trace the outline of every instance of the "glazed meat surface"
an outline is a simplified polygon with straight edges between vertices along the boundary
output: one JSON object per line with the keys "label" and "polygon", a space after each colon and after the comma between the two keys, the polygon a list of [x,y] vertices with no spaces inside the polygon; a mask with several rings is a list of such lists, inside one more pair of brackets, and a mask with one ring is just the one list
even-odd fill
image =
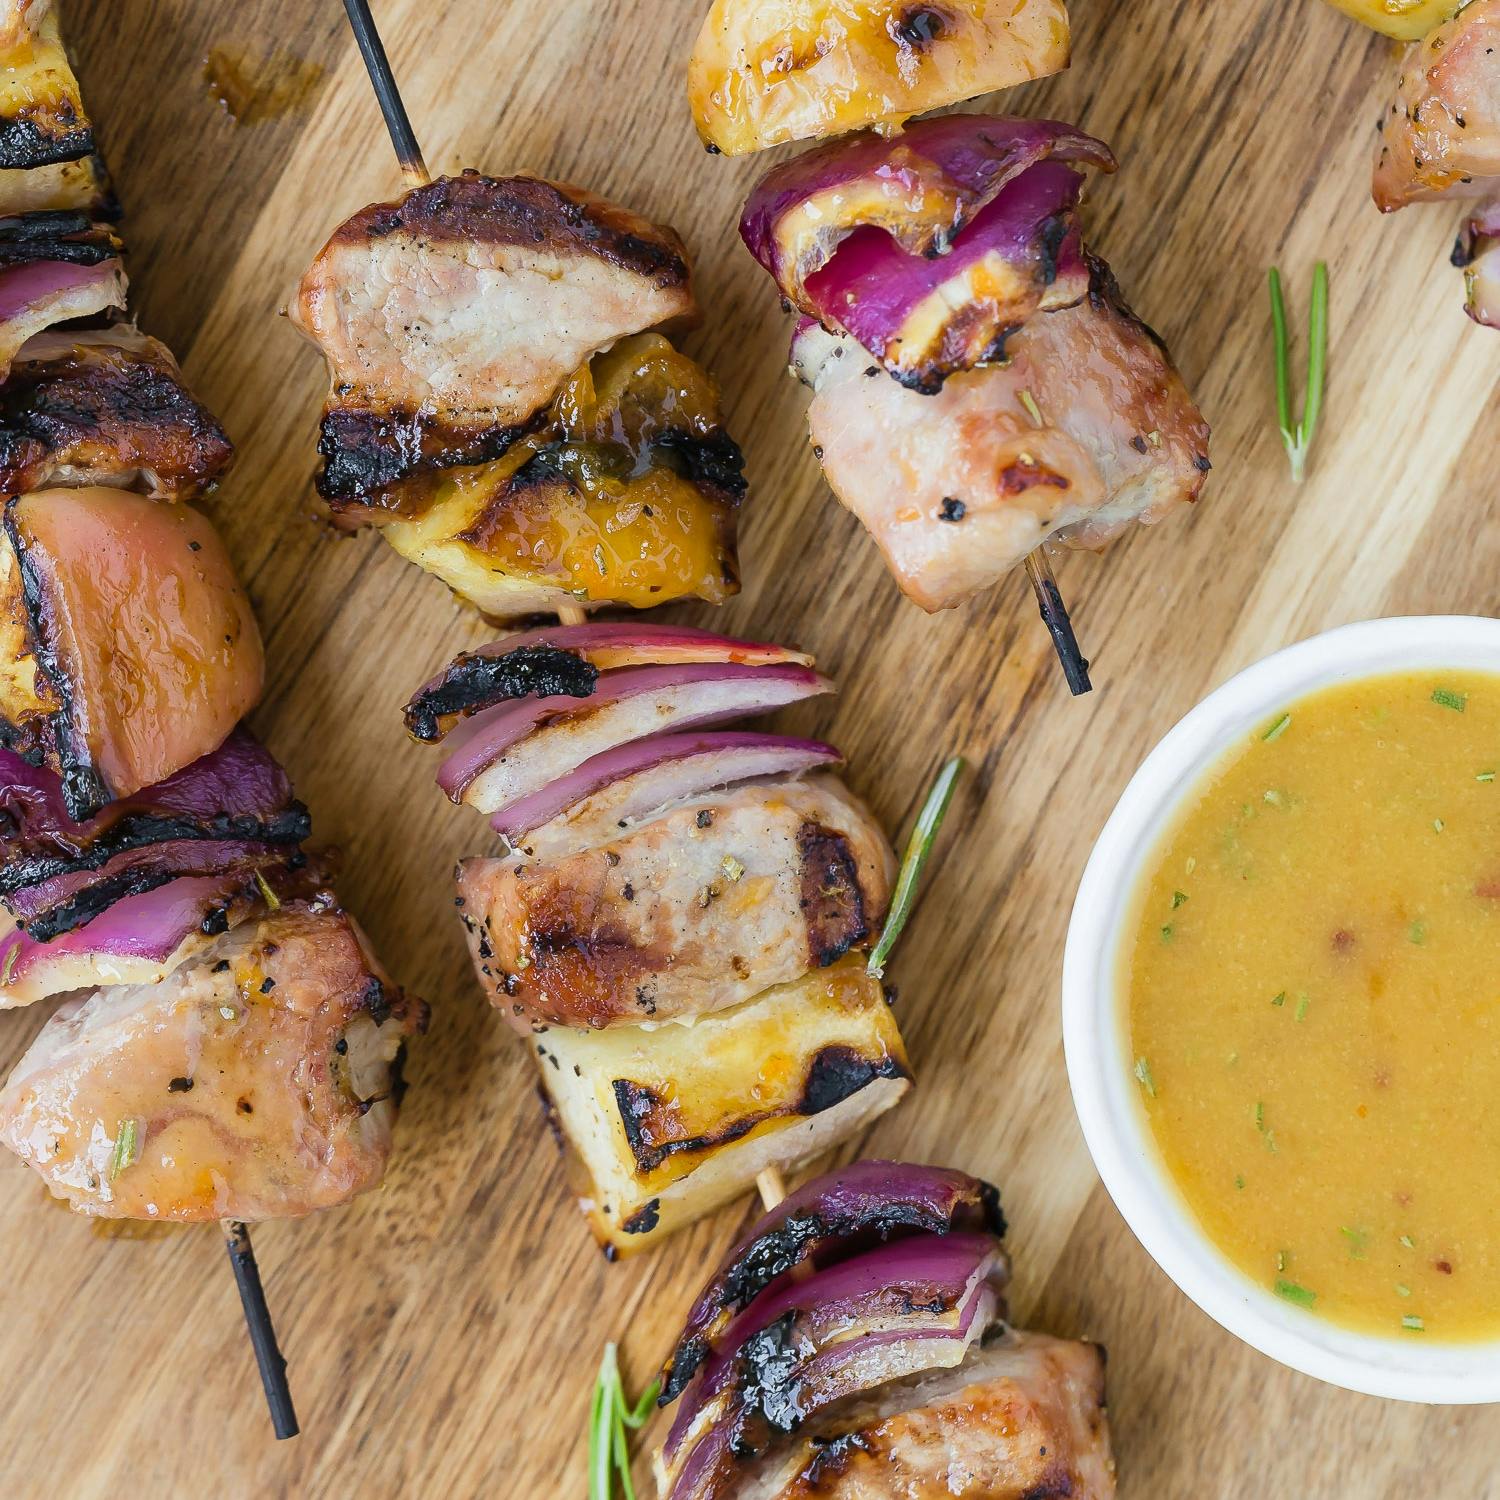
{"label": "glazed meat surface", "polygon": [[106,488],[48,489],[9,499],[0,513],[0,740],[59,772],[69,815],[81,820],[113,801],[164,779],[219,746],[260,695],[264,666],[260,637],[247,599],[217,534],[206,520],[186,506],[165,506],[133,494]]}
{"label": "glazed meat surface", "polygon": [[129,328],[77,334],[51,332],[32,339],[22,348],[0,393],[0,493],[22,493],[54,485],[100,485],[140,491],[160,500],[185,500],[200,495],[217,483],[232,462],[233,449],[218,421],[187,392],[174,358],[162,344]]}
{"label": "glazed meat surface", "polygon": [[289,315],[328,359],[333,389],[318,444],[325,463],[319,490],[331,501],[372,494],[415,473],[487,462],[503,454],[576,369],[619,339],[694,312],[686,253],[676,234],[579,189],[529,177],[493,179],[470,172],[417,188],[395,203],[370,206],[339,227],[304,277]]}
{"label": "glazed meat surface", "polygon": [[538,862],[519,856],[465,861],[460,874],[461,909],[479,977],[494,1004],[522,1031],[540,1025],[605,1027],[707,1014],[832,962],[874,938],[885,915],[894,869],[893,852],[867,810],[832,776],[779,785],[753,785],[685,803],[597,848]]}
{"label": "glazed meat surface", "polygon": [[815,392],[809,414],[811,434],[832,490],[871,532],[904,592],[929,612],[954,607],[996,582],[1046,540],[1099,549],[1135,523],[1153,524],[1197,498],[1208,470],[1208,428],[1157,336],[1130,314],[1102,263],[1093,263],[1091,293],[1079,306],[1036,315],[1007,342],[1007,363],[953,375],[936,396],[910,391],[883,374],[860,346],[808,324],[794,346],[794,366]]}
{"label": "glazed meat surface", "polygon": [[1386,213],[1414,202],[1442,197],[1472,198],[1490,196],[1500,190],[1500,20],[1500,0],[1472,0],[1458,15],[1410,48],[1402,64],[1396,94],[1382,120],[1373,188],[1376,204]]}
{"label": "glazed meat surface", "polygon": [[291,1217],[334,1206],[378,1184],[389,1156],[399,1085],[398,1059],[406,1038],[425,1025],[426,1006],[403,996],[380,972],[353,920],[327,902],[294,904],[241,927],[160,983],[98,990],[71,998],[55,1013],[0,1092],[0,1139],[38,1171],[53,1194],[90,1215],[186,1221]]}
{"label": "glazed meat surface", "polygon": [[931,1500],[1107,1500],[1115,1494],[1114,1468],[1104,1405],[1104,1361],[1099,1346],[1010,1330],[994,1337],[959,1368],[876,1391],[855,1411],[821,1424],[816,1435],[796,1439],[723,1496],[723,1500]]}

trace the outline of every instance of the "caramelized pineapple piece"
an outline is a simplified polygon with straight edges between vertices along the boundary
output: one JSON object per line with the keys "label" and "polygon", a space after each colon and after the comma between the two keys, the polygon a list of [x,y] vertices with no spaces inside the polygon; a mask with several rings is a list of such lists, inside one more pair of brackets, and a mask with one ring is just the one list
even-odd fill
{"label": "caramelized pineapple piece", "polygon": [[1462,0],[1329,0],[1334,6],[1372,29],[1399,40],[1418,40],[1453,16],[1461,6]]}
{"label": "caramelized pineapple piece", "polygon": [[878,125],[895,126],[910,117],[1060,71],[1070,62],[1070,26],[1063,0],[781,0],[715,0],[697,41],[689,69],[690,98],[699,133],[710,149],[736,156],[794,140],[830,136]]}
{"label": "caramelized pineapple piece", "polygon": [[831,1147],[897,1103],[911,1086],[904,1047],[880,982],[866,974],[863,959],[849,959],[694,1023],[591,1031],[553,1029],[533,1039],[544,1086],[577,1172],[580,1203],[609,1255],[634,1254],[750,1189],[758,1174],[771,1166],[787,1170]]}
{"label": "caramelized pineapple piece", "polygon": [[[396,550],[496,619],[506,620],[572,603],[592,607],[614,603],[642,609],[693,596],[717,604],[738,591],[735,543],[738,504],[745,488],[740,451],[723,428],[717,387],[704,370],[658,334],[627,338],[573,374],[538,429],[493,463],[418,477],[392,488],[385,512],[359,506],[357,519],[384,521],[384,536]],[[342,519],[354,520],[354,507],[340,507]]]}

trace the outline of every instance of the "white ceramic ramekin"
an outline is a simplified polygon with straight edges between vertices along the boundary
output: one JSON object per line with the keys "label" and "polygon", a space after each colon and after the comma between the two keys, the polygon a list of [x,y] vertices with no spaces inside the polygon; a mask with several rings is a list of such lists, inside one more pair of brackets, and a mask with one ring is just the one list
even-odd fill
{"label": "white ceramic ramekin", "polygon": [[1297,644],[1248,668],[1207,697],[1164,738],[1133,777],[1095,847],[1080,886],[1066,945],[1063,981],[1063,1019],[1067,1064],[1075,1104],[1093,1160],[1112,1198],[1145,1248],[1177,1286],[1222,1326],[1265,1354],[1297,1370],[1351,1390],[1414,1402],[1461,1404],[1500,1401],[1500,1347],[1496,1343],[1440,1344],[1419,1333],[1380,1338],[1344,1330],[1280,1299],[1239,1272],[1207,1239],[1157,1157],[1133,1072],[1121,987],[1120,945],[1131,925],[1139,882],[1182,800],[1220,756],[1307,693],[1334,683],[1394,671],[1439,667],[1500,671],[1500,620],[1470,617],[1387,618],[1348,626]]}

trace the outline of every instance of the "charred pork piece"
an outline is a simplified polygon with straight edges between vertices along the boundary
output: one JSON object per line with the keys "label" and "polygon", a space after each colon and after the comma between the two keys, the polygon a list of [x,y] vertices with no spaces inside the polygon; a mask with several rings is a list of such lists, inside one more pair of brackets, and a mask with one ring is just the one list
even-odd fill
{"label": "charred pork piece", "polygon": [[412,189],[398,202],[367,207],[336,230],[303,279],[289,316],[329,360],[333,391],[322,422],[320,492],[333,503],[363,500],[379,505],[382,492],[414,475],[493,462],[529,431],[575,371],[622,338],[692,314],[695,308],[685,250],[676,234],[576,188],[529,177],[496,179],[469,172]]}
{"label": "charred pork piece", "polygon": [[880,1245],[914,1236],[985,1232],[1000,1239],[1007,1232],[996,1187],[958,1171],[871,1159],[818,1178],[798,1188],[767,1212],[719,1265],[690,1312],[685,1329],[662,1373],[662,1403],[674,1401],[722,1338],[736,1316],[780,1280],[802,1267],[826,1267]]}
{"label": "charred pork piece", "polygon": [[1419,201],[1441,198],[1484,198],[1500,195],[1500,0],[1473,0],[1408,51],[1402,64],[1395,95],[1382,121],[1373,188],[1375,202],[1386,213]]}
{"label": "charred pork piece", "polygon": [[217,535],[206,520],[186,507],[169,507],[114,489],[84,488],[39,491],[7,500],[0,521],[0,735],[13,750],[60,773],[65,808],[78,821],[169,776],[219,746],[260,695],[264,659],[253,614]]}
{"label": "charred pork piece", "polygon": [[660,1405],[680,1402],[655,1465],[662,1500],[1036,1500],[1043,1496],[1112,1500],[1116,1487],[1104,1401],[1104,1352],[1094,1345],[1015,1331],[1005,1325],[1009,1260],[1001,1241],[1005,1229],[994,1188],[961,1173],[889,1162],[864,1162],[809,1182],[767,1215],[723,1261],[696,1304],[664,1376]]}
{"label": "charred pork piece", "polygon": [[597,1237],[612,1255],[634,1253],[749,1190],[760,1172],[772,1166],[789,1170],[858,1131],[901,1099],[911,1085],[904,1049],[882,987],[852,958],[687,1026],[624,1027],[601,1031],[554,1029],[533,1039],[544,1088],[576,1169],[579,1198]]}
{"label": "charred pork piece", "polygon": [[1136,524],[1154,524],[1195,501],[1207,477],[1209,430],[1159,338],[1127,309],[1107,268],[1092,259],[1090,294],[1077,306],[1035,316],[1007,340],[1006,361],[953,375],[936,396],[923,396],[885,377],[870,378],[868,354],[851,340],[805,323],[794,344],[793,368],[815,393],[809,412],[810,431],[831,489],[873,535],[903,592],[928,611],[955,607],[996,582],[1045,541],[1099,550]]}
{"label": "charred pork piece", "polygon": [[293,800],[286,774],[245,731],[237,731],[222,747],[157,786],[111,805],[95,817],[81,824],[67,815],[60,780],[45,768],[32,767],[13,752],[0,750],[0,852],[0,900],[30,941],[42,944],[90,924],[119,902],[185,879],[228,876],[238,885],[299,869],[306,861],[299,848],[311,830],[306,808]]}
{"label": "charred pork piece", "polygon": [[94,132],[82,104],[78,83],[62,46],[56,6],[49,0],[0,0],[0,170],[26,170],[88,158],[95,150]]}
{"label": "charred pork piece", "polygon": [[829,136],[871,126],[896,127],[907,118],[1057,72],[1070,62],[1070,29],[1064,0],[802,0],[714,0],[697,42],[689,68],[689,96],[700,135],[710,149],[736,156],[797,139]]}
{"label": "charred pork piece", "polygon": [[241,927],[160,983],[98,990],[68,1000],[45,1027],[0,1092],[0,1139],[38,1171],[52,1193],[88,1215],[186,1221],[290,1218],[342,1203],[379,1183],[389,1156],[400,1087],[400,1060],[407,1038],[426,1027],[426,1006],[401,994],[380,970],[354,921],[328,899],[289,905]]}
{"label": "charred pork piece", "polygon": [[849,1402],[847,1411],[812,1425],[785,1448],[778,1447],[727,1486],[709,1491],[681,1491],[681,1495],[710,1493],[725,1500],[1033,1500],[1042,1496],[1066,1496],[1073,1500],[1109,1500],[1117,1493],[1104,1398],[1104,1357],[1100,1346],[1029,1332],[995,1330],[963,1365],[879,1388],[871,1396]]}
{"label": "charred pork piece", "polygon": [[231,465],[234,449],[219,424],[187,391],[174,358],[163,345],[131,328],[77,334],[49,332],[29,341],[18,354],[9,378],[0,388],[0,493],[20,493],[52,486],[98,485],[138,490],[157,499],[176,501],[196,498],[214,487]]}
{"label": "charred pork piece", "polygon": [[730,1007],[871,944],[885,919],[895,859],[881,829],[836,778],[826,776],[800,782],[749,785],[726,793],[688,799],[652,821],[629,827],[602,845],[551,859],[532,860],[523,852],[502,860],[470,859],[459,868],[461,908],[476,969],[492,1002],[522,1032],[544,1026],[603,1027],[698,1017]]}
{"label": "charred pork piece", "polygon": [[372,520],[395,549],[495,620],[513,619],[570,605],[651,607],[690,597],[718,604],[738,591],[736,540],[739,505],[746,489],[741,452],[724,427],[717,388],[705,371],[658,334],[627,337],[569,376],[530,431],[493,462],[423,474],[395,483],[378,495],[330,500],[335,515],[344,526]]}

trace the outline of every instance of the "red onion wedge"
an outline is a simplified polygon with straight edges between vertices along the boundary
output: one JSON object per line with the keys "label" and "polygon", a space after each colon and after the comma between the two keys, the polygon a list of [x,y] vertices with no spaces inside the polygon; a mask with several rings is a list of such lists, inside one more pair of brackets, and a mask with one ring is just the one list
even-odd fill
{"label": "red onion wedge", "polygon": [[50,769],[33,766],[12,751],[0,751],[0,900],[22,915],[8,899],[13,893],[80,872],[101,870],[127,853],[187,842],[213,844],[232,842],[286,847],[300,844],[311,832],[307,809],[294,800],[286,773],[254,738],[239,728],[222,746],[164,781],[105,807],[100,813],[80,823],[68,815],[60,779]]}
{"label": "red onion wedge", "polygon": [[438,774],[438,783],[449,797],[490,815],[540,791],[594,757],[631,742],[671,730],[695,728],[769,711],[834,690],[831,683],[810,668],[793,664],[748,666],[726,662],[677,666],[629,668],[605,674],[584,704],[571,697],[547,697],[499,705],[472,718],[449,738],[450,755]]}
{"label": "red onion wedge", "polygon": [[418,691],[405,710],[407,728],[414,737],[429,742],[443,739],[458,721],[505,701],[534,696],[589,696],[600,672],[627,667],[722,662],[744,665],[777,664],[813,665],[809,656],[775,645],[738,640],[687,627],[616,622],[604,622],[542,629],[510,636],[459,657]]}
{"label": "red onion wedge", "polygon": [[527,852],[541,858],[602,843],[622,829],[678,801],[762,777],[790,778],[843,763],[841,753],[829,744],[737,730],[653,736],[622,745],[592,758],[538,792],[504,807],[492,817],[492,827],[515,847],[526,842]]}
{"label": "red onion wedge", "polygon": [[[259,881],[210,876],[179,879],[154,890],[118,901],[93,921],[47,943],[37,942],[17,927],[0,934],[0,1009],[18,1008],[69,991],[121,984],[150,983],[160,979],[266,904]],[[273,880],[270,885],[285,892],[285,885]]]}
{"label": "red onion wedge", "polygon": [[791,303],[830,329],[850,333],[895,377],[920,390],[937,390],[949,374],[1001,356],[1004,336],[1036,312],[1075,304],[1088,291],[1075,214],[1086,165],[1112,172],[1116,161],[1104,144],[1058,122],[954,116],[918,123],[892,141],[868,134],[817,149],[771,172],[750,199],[740,225],[745,242]]}
{"label": "red onion wedge", "polygon": [[789,1273],[804,1264],[827,1265],[879,1243],[919,1234],[984,1231],[1000,1237],[1006,1232],[997,1189],[987,1183],[954,1170],[876,1160],[860,1162],[809,1181],[764,1215],[720,1264],[691,1309],[682,1336],[663,1370],[661,1404],[676,1398],[723,1337],[733,1318]]}
{"label": "red onion wedge", "polygon": [[111,309],[125,309],[127,280],[120,258],[113,257],[90,266],[61,261],[42,261],[15,265],[0,271],[0,379],[4,376],[22,345],[31,337],[55,325],[72,319],[95,316]]}
{"label": "red onion wedge", "polygon": [[995,1236],[980,1234],[920,1235],[877,1248],[763,1296],[727,1330],[723,1349],[710,1360],[685,1396],[661,1454],[670,1500],[720,1500],[732,1493],[742,1467],[834,1403],[860,1397],[894,1381],[961,1364],[971,1345],[1004,1315],[1003,1292],[1009,1276],[1008,1259]]}

